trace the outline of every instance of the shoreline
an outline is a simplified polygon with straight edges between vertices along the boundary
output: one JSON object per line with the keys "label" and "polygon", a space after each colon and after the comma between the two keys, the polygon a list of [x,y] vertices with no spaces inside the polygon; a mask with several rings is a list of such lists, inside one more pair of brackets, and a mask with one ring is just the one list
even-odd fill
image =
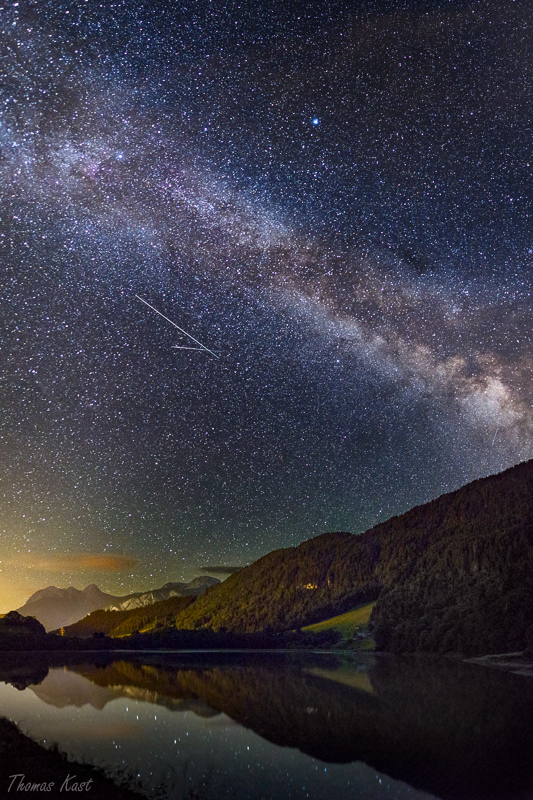
{"label": "shoreline", "polygon": [[463,659],[462,660],[466,663],[474,664],[533,678],[533,656],[529,655],[525,650],[519,652],[492,654]]}
{"label": "shoreline", "polygon": [[[275,656],[306,655],[369,658],[387,658],[396,654],[384,651],[333,648],[329,649],[286,648],[154,648],[138,649],[117,647],[105,649],[82,648],[49,650],[45,649],[11,650],[3,650],[0,654],[0,669],[2,665],[10,671],[17,667],[27,667],[28,657],[32,656],[35,660],[33,664],[35,671],[42,667],[66,660],[82,660],[87,658],[108,659],[117,656],[136,658],[144,656],[152,657],[158,655],[182,657],[207,656],[247,656],[252,657],[265,656],[270,657]],[[399,656],[405,658],[419,657],[433,659],[457,660],[465,663],[499,670],[527,677],[533,677],[533,656],[525,651],[491,654],[466,658],[458,654],[409,653]]]}
{"label": "shoreline", "polygon": [[3,798],[10,794],[29,793],[33,797],[46,797],[51,799],[64,796],[70,792],[84,796],[96,797],[100,800],[137,800],[146,795],[140,794],[140,787],[133,787],[133,778],[129,779],[125,774],[122,782],[107,774],[103,768],[72,760],[54,744],[49,748],[21,731],[18,725],[4,716],[0,716],[0,749],[2,768],[0,775],[0,786]]}

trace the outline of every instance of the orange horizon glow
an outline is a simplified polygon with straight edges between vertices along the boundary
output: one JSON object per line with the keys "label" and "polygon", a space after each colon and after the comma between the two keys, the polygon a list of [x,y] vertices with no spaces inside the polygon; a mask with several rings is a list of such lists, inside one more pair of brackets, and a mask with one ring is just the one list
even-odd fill
{"label": "orange horizon glow", "polygon": [[0,615],[21,608],[34,593],[51,585],[59,584],[58,588],[66,588],[72,585],[81,589],[92,583],[96,583],[104,592],[113,593],[109,588],[103,588],[111,575],[119,577],[119,573],[132,570],[139,565],[139,559],[131,556],[102,553],[72,553],[65,555],[24,553],[3,560],[0,581]]}

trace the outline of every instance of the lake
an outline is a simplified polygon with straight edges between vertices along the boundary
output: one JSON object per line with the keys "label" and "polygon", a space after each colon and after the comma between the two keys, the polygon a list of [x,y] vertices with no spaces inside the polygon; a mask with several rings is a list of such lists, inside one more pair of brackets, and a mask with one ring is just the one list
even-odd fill
{"label": "lake", "polygon": [[16,722],[24,732],[49,746],[56,743],[73,758],[104,766],[113,772],[124,768],[138,777],[146,792],[164,788],[164,796],[178,798],[267,800],[271,798],[303,799],[424,800],[436,797],[445,800],[525,800],[533,797],[533,679],[456,661],[370,655],[340,655],[309,653],[117,653],[51,657],[43,654],[0,667],[0,706],[2,714]]}

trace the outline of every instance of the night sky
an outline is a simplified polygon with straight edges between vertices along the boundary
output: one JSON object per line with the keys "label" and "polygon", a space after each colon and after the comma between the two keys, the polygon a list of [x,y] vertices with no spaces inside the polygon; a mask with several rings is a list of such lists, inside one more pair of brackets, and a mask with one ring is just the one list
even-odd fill
{"label": "night sky", "polygon": [[532,8],[529,0],[308,2],[175,2],[19,1],[0,7],[0,273],[2,290],[0,356],[0,608],[9,611],[45,585],[85,587],[90,582],[118,595],[200,575],[203,567],[242,566],[269,552],[335,529],[357,532],[468,482],[533,457],[533,382],[531,344],[532,203]]}

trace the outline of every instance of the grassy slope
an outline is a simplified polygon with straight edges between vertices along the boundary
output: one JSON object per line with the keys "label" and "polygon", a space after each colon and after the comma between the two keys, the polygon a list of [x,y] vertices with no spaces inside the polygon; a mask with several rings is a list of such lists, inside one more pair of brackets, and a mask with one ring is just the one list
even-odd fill
{"label": "grassy slope", "polygon": [[371,603],[359,607],[343,614],[332,617],[321,622],[306,626],[302,630],[306,631],[317,632],[328,630],[334,630],[339,632],[344,639],[353,638],[357,628],[363,633],[368,623],[375,603]]}

